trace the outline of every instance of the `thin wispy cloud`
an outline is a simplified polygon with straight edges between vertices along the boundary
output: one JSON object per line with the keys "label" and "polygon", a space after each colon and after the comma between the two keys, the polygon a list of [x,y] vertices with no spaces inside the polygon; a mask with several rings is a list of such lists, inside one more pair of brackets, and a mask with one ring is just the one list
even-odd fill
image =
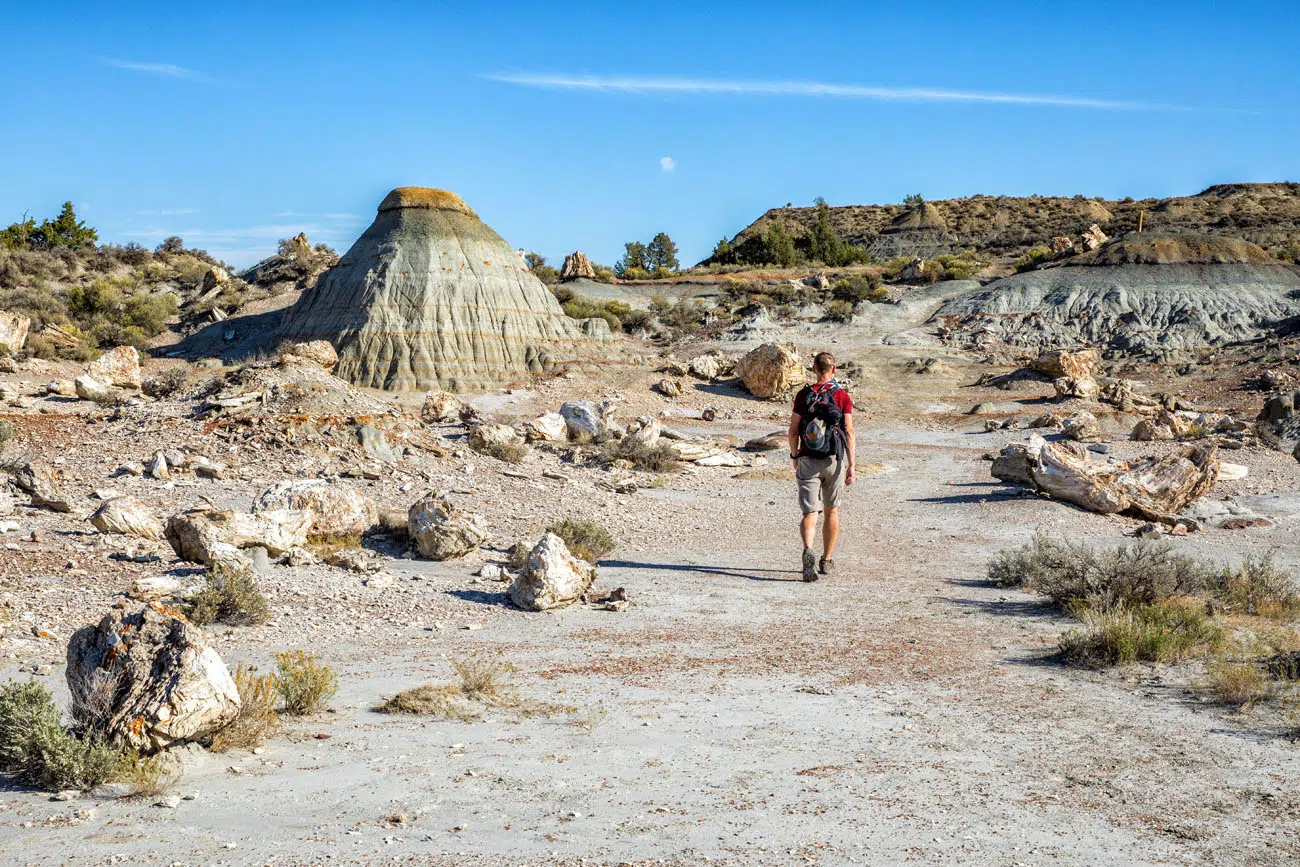
{"label": "thin wispy cloud", "polygon": [[499,74],[492,73],[480,76],[492,81],[537,88],[609,92],[633,95],[669,94],[787,97],[817,97],[890,102],[933,103],[978,103],[1125,111],[1146,110],[1181,110],[1176,106],[1143,102],[1076,96],[973,91],[925,87],[893,87],[832,83],[802,80],[752,81],[682,77],[609,76],[524,73]]}
{"label": "thin wispy cloud", "polygon": [[101,61],[111,67],[153,75],[207,83],[215,83],[216,79],[202,72],[167,63],[129,61],[112,58],[105,58]]}
{"label": "thin wispy cloud", "polygon": [[198,209],[186,208],[180,209],[149,209],[136,211],[135,214],[139,216],[173,216],[190,215],[198,213]]}
{"label": "thin wispy cloud", "polygon": [[671,157],[665,156],[660,158],[659,162],[661,171],[666,173],[674,171],[677,166],[676,160]]}

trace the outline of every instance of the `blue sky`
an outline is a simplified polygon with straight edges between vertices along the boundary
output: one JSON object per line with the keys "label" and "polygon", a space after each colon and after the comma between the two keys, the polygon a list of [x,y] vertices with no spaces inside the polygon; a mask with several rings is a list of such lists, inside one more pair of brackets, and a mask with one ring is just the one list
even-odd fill
{"label": "blue sky", "polygon": [[933,199],[972,194],[1178,195],[1226,181],[1300,180],[1299,25],[1292,3],[1116,3],[450,3],[290,4],[67,3],[55,17],[41,4],[5,4],[1,34],[0,221],[53,214],[65,198],[74,201],[105,240],[151,244],[172,233],[237,265],[252,264],[297,230],[344,250],[368,224],[381,197],[397,184],[440,186],[459,192],[507,241],[557,259],[576,247],[607,263],[620,256],[623,242],[667,231],[693,262],[769,207],[823,196],[833,204],[899,201],[913,191]]}

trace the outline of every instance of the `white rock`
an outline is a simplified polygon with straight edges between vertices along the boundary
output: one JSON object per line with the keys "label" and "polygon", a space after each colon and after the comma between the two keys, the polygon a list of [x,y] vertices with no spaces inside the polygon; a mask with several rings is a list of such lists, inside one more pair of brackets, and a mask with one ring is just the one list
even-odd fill
{"label": "white rock", "polygon": [[593,584],[596,573],[595,567],[571,553],[562,539],[553,533],[547,533],[530,552],[527,566],[510,587],[509,594],[512,603],[523,610],[542,611],[566,607],[578,599]]}
{"label": "white rock", "polygon": [[565,419],[568,440],[580,442],[589,442],[599,437],[605,432],[608,418],[612,414],[608,403],[597,404],[592,401],[568,401],[560,407],[560,415]]}
{"label": "white rock", "polygon": [[1232,481],[1244,479],[1249,475],[1249,468],[1244,465],[1227,462],[1220,462],[1218,478],[1223,481]]}
{"label": "white rock", "polygon": [[533,442],[542,441],[555,442],[564,441],[567,437],[567,425],[564,417],[558,413],[553,412],[544,414],[524,424],[526,442]]}
{"label": "white rock", "polygon": [[74,391],[77,397],[83,400],[94,401],[105,398],[110,392],[110,387],[90,374],[86,373],[77,377],[74,382]]}
{"label": "white rock", "polygon": [[100,358],[90,364],[86,372],[99,381],[117,387],[139,390],[141,386],[141,376],[138,350],[133,346],[126,345],[116,347],[102,354]]}
{"label": "white rock", "polygon": [[254,500],[252,511],[258,513],[269,510],[310,510],[314,515],[310,533],[313,537],[338,538],[360,536],[369,531],[378,521],[378,511],[374,501],[344,482],[321,479],[280,480],[262,493]]}
{"label": "white rock", "polygon": [[435,494],[430,494],[410,507],[408,514],[408,532],[422,557],[437,560],[446,560],[461,556],[478,547],[487,537],[486,521],[483,517],[459,509],[447,500]]}
{"label": "white rock", "polygon": [[123,534],[156,541],[162,538],[163,529],[160,521],[138,500],[131,496],[119,496],[106,500],[92,515],[89,519],[93,526],[102,533],[111,534]]}

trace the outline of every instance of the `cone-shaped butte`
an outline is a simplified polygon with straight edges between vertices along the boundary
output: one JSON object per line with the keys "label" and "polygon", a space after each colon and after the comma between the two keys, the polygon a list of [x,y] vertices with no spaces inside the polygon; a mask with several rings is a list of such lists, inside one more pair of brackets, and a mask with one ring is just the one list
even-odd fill
{"label": "cone-shaped butte", "polygon": [[530,272],[513,248],[478,217],[460,197],[446,190],[400,186],[385,197],[372,224],[339,261],[286,312],[281,337],[295,340],[328,339],[340,353],[335,375],[356,385],[394,390],[440,388],[456,391],[496,386],[593,356],[593,342],[610,338],[605,322],[567,318],[553,294]]}

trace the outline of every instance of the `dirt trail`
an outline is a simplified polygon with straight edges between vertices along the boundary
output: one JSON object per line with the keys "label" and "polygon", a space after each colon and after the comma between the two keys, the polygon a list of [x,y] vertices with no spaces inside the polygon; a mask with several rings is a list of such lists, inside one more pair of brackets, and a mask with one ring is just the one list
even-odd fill
{"label": "dirt trail", "polygon": [[[883,466],[852,489],[844,510],[845,539],[835,578],[809,586],[798,581],[794,505],[788,481],[732,481],[722,470],[709,488],[641,492],[673,503],[681,520],[618,550],[601,570],[603,586],[625,586],[636,605],[623,615],[578,608],[540,616],[510,610],[497,589],[467,584],[463,566],[409,561],[409,571],[456,599],[462,618],[439,630],[419,621],[359,640],[338,634],[319,648],[339,663],[342,686],[334,714],[293,723],[260,754],[199,755],[177,791],[195,796],[170,810],[130,801],[58,802],[15,789],[0,796],[0,856],[6,863],[337,864],[713,863],[1160,864],[1164,863],[1287,864],[1300,857],[1300,754],[1284,739],[1188,701],[1171,668],[1094,676],[1061,668],[1046,658],[1064,624],[1028,596],[983,585],[983,565],[991,552],[1045,527],[1095,541],[1114,541],[1129,524],[995,488],[978,456],[1000,437],[893,427],[865,431],[860,461]],[[577,708],[551,718],[514,719],[502,712],[473,723],[384,716],[370,710],[381,696],[450,673],[449,659],[487,653],[512,661],[526,695]],[[1293,523],[1258,532],[1291,568],[1298,566]],[[244,639],[225,652],[231,662],[255,657]],[[1216,556],[1232,556],[1209,539],[1187,544]],[[66,828],[72,808],[95,811]]]}

